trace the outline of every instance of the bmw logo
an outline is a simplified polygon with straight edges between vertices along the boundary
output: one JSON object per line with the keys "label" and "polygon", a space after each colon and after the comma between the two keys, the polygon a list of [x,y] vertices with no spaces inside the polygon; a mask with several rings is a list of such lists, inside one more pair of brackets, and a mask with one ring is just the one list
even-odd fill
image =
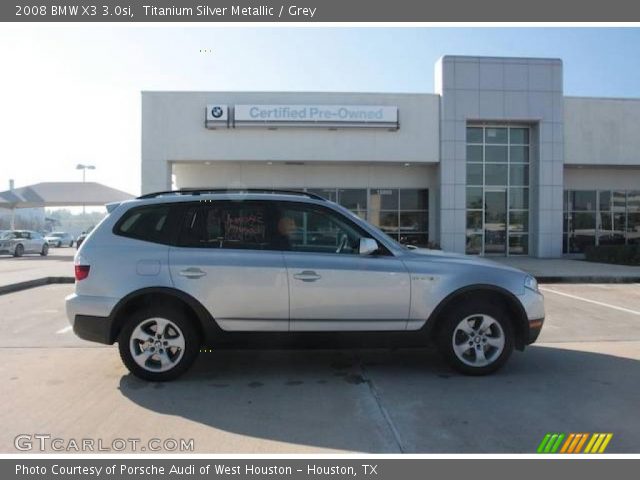
{"label": "bmw logo", "polygon": [[219,118],[223,115],[223,111],[222,107],[218,106],[214,106],[211,111],[212,116],[215,118]]}

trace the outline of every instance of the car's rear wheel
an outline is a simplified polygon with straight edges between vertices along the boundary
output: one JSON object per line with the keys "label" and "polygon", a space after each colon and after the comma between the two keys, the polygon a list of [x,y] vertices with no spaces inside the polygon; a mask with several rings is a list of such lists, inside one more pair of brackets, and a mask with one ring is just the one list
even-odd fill
{"label": "car's rear wheel", "polygon": [[17,244],[14,250],[14,257],[21,257],[24,253],[24,248],[22,244]]}
{"label": "car's rear wheel", "polygon": [[125,365],[131,373],[142,379],[153,381],[166,381],[175,379],[187,370],[193,363],[199,352],[200,342],[198,332],[190,320],[179,310],[169,307],[165,308],[152,308],[136,311],[124,326],[119,335],[118,340],[120,355]]}
{"label": "car's rear wheel", "polygon": [[467,303],[463,303],[449,311],[438,333],[437,341],[440,352],[448,363],[455,369],[465,374],[472,375],[486,375],[494,372],[504,365],[514,350],[514,331],[506,310],[500,306],[486,302],[472,301]]}
{"label": "car's rear wheel", "polygon": [[40,253],[41,256],[47,256],[49,251],[49,247],[47,243],[44,243],[42,249]]}

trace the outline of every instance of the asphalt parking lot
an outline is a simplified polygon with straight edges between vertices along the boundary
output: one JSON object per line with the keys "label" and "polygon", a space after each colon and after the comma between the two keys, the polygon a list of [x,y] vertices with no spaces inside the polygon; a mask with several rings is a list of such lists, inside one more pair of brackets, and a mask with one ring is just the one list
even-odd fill
{"label": "asphalt parking lot", "polygon": [[637,418],[640,395],[640,284],[606,285],[546,284],[547,321],[538,343],[522,353],[516,352],[506,367],[494,376],[479,378],[464,377],[450,371],[432,351],[416,349],[374,350],[248,351],[228,350],[202,354],[193,369],[179,381],[162,384],[147,383],[130,376],[122,365],[116,348],[96,345],[77,339],[69,328],[64,314],[63,297],[73,290],[73,285],[52,285],[0,296],[0,380],[4,384],[0,394],[0,453],[15,453],[14,438],[21,434],[47,433],[64,439],[101,438],[108,444],[115,438],[161,438],[194,439],[195,453],[315,453],[332,452],[419,453],[498,452],[533,453],[546,432],[613,432],[607,453],[640,452],[640,422]]}

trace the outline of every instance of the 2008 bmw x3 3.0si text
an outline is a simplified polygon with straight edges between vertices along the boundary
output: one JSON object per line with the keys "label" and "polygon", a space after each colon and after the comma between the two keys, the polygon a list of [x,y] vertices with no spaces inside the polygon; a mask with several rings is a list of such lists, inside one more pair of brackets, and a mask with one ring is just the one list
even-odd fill
{"label": "2008 bmw x3 3.0si text", "polygon": [[449,364],[464,374],[479,375],[494,372],[506,362],[514,348],[520,350],[536,340],[544,320],[544,302],[535,279],[526,273],[479,258],[405,247],[341,206],[309,193],[265,190],[197,190],[149,194],[108,208],[111,212],[87,237],[75,257],[76,288],[66,300],[67,315],[78,337],[108,345],[118,342],[121,358],[132,374],[156,382],[175,378],[188,369],[202,348],[214,347],[231,338],[259,337],[265,347],[283,338],[330,336],[337,338],[396,335],[423,344],[432,339]]}

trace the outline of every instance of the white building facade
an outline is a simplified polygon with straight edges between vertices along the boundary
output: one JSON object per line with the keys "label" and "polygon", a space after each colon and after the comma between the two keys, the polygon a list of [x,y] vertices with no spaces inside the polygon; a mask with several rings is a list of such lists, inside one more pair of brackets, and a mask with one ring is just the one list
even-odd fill
{"label": "white building facade", "polygon": [[591,245],[640,243],[640,99],[575,98],[563,96],[563,65],[559,59],[443,56],[435,66],[435,94],[258,92],[142,92],[142,192],[198,187],[290,189],[310,191],[342,204],[402,242],[421,246],[436,245],[446,250],[478,255],[524,255],[550,257],[582,252]]}

